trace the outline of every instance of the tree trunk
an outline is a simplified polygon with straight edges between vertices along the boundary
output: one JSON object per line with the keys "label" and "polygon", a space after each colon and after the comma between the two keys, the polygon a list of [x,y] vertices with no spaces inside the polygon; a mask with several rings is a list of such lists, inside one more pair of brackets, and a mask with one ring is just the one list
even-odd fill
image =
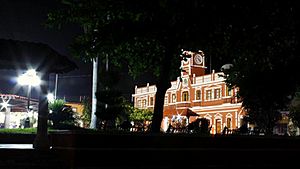
{"label": "tree trunk", "polygon": [[274,117],[272,116],[273,112],[272,112],[273,110],[271,109],[267,111],[266,112],[267,119],[266,122],[266,133],[264,133],[268,136],[272,135],[273,133],[273,119]]}
{"label": "tree trunk", "polygon": [[161,128],[161,124],[163,117],[164,102],[165,94],[168,88],[171,87],[171,83],[166,79],[165,81],[160,81],[159,85],[158,83],[157,86],[157,90],[155,98],[154,114],[153,115],[151,127],[151,132],[155,133],[159,133]]}
{"label": "tree trunk", "polygon": [[161,123],[163,118],[164,100],[167,89],[171,87],[170,76],[171,67],[170,60],[172,60],[173,53],[174,49],[174,45],[175,44],[169,43],[173,41],[167,41],[166,43],[167,45],[166,52],[160,66],[160,72],[156,86],[157,88],[155,99],[154,110],[151,127],[151,132],[155,133],[159,133],[161,128]]}

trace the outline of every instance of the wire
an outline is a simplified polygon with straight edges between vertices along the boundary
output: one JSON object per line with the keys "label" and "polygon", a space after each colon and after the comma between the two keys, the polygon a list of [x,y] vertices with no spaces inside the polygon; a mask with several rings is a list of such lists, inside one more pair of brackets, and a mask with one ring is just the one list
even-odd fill
{"label": "wire", "polygon": [[92,76],[90,75],[60,75],[59,74],[58,79],[71,78],[88,78]]}

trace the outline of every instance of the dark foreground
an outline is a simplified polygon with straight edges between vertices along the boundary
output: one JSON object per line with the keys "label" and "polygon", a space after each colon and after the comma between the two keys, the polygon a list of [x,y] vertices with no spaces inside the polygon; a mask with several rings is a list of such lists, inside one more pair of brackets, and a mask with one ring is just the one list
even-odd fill
{"label": "dark foreground", "polygon": [[105,134],[51,134],[50,139],[53,147],[48,151],[40,151],[33,149],[0,149],[0,168],[33,169],[94,169],[98,168],[109,169],[118,169],[159,168],[163,169],[178,168],[252,168],[264,167],[265,168],[287,168],[294,167],[298,164],[298,160],[294,160],[300,155],[300,139],[289,137],[250,137],[246,136],[204,137],[173,135],[136,135],[126,134],[122,135],[114,134],[109,135]]}

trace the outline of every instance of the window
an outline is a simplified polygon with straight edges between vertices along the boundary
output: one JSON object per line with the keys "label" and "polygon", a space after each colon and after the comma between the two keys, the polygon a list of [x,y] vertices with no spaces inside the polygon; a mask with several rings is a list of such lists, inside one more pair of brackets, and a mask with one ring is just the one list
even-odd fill
{"label": "window", "polygon": [[176,103],[176,95],[174,94],[172,94],[172,103]]}
{"label": "window", "polygon": [[184,91],[182,94],[182,101],[188,101],[189,99],[188,91]]}
{"label": "window", "polygon": [[154,102],[154,101],[153,97],[150,97],[150,105],[152,106]]}
{"label": "window", "polygon": [[215,89],[214,92],[214,98],[216,99],[220,98],[220,89]]}
{"label": "window", "polygon": [[142,108],[145,108],[146,106],[146,99],[143,99],[142,102]]}
{"label": "window", "polygon": [[212,90],[207,90],[206,93],[206,100],[211,100],[212,98]]}
{"label": "window", "polygon": [[141,105],[141,100],[138,100],[137,103],[137,107],[139,107],[140,109]]}
{"label": "window", "polygon": [[232,90],[230,88],[226,87],[227,88],[226,92],[226,96],[232,96]]}
{"label": "window", "polygon": [[201,100],[201,92],[202,91],[198,90],[196,92],[196,100]]}
{"label": "window", "polygon": [[189,79],[185,78],[183,80],[183,86],[187,86],[188,84],[188,80]]}
{"label": "window", "polygon": [[168,95],[165,96],[164,104],[168,104]]}
{"label": "window", "polygon": [[231,126],[231,118],[227,118],[227,128],[229,128],[230,130]]}

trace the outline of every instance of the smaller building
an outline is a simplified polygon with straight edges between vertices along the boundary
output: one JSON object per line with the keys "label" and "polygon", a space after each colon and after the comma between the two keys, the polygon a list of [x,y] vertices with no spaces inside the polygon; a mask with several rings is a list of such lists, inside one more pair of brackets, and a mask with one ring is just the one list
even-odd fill
{"label": "smaller building", "polygon": [[30,98],[30,106],[29,104],[30,109],[29,111],[27,110],[28,102],[28,98],[26,97],[10,94],[0,94],[0,127],[3,128],[15,128],[32,127],[36,127],[37,125],[37,120],[38,116],[37,112],[38,108],[38,100]]}
{"label": "smaller building", "polygon": [[77,102],[66,102],[65,104],[66,106],[70,106],[75,113],[78,118],[78,121],[76,122],[78,122],[80,127],[88,127],[82,119],[84,107],[83,103]]}
{"label": "smaller building", "polygon": [[71,106],[72,110],[79,115],[82,115],[83,113],[84,105],[82,103],[74,102],[66,102],[66,104],[64,105]]}

